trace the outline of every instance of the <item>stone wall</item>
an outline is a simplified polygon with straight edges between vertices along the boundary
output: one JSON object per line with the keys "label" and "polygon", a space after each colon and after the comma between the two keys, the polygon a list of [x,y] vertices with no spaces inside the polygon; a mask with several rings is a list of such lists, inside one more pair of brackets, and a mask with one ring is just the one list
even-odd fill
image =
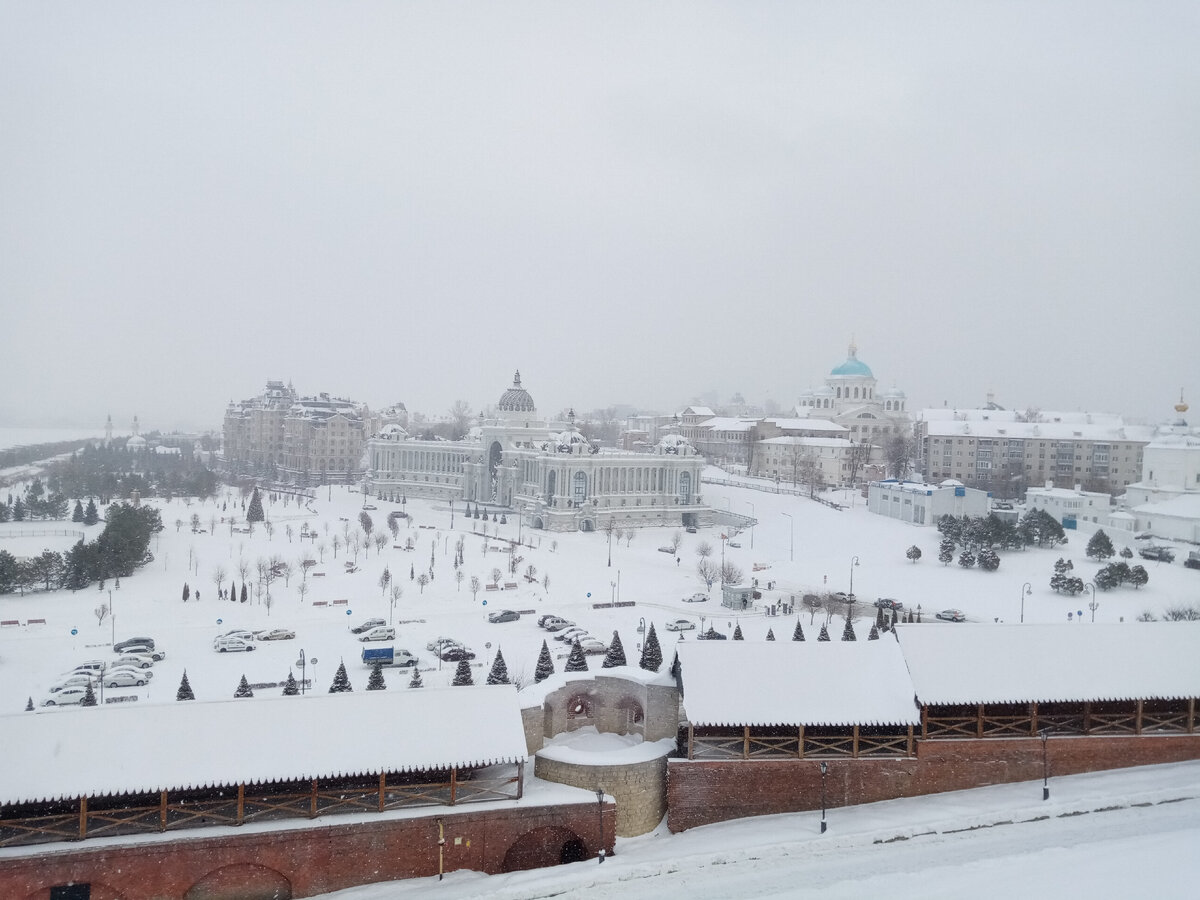
{"label": "stone wall", "polygon": [[621,837],[631,837],[646,833],[658,826],[667,810],[666,795],[667,761],[665,756],[650,760],[622,765],[577,765],[538,756],[535,760],[535,776],[542,779],[595,791],[598,787],[616,799],[616,813],[615,834]]}
{"label": "stone wall", "polygon": [[362,823],[240,832],[235,828],[222,828],[220,836],[204,837],[205,832],[137,839],[129,844],[54,843],[29,847],[27,853],[0,857],[0,898],[48,900],[52,886],[74,883],[91,884],[91,900],[244,900],[301,898],[370,883],[439,874],[439,821],[445,830],[443,871],[468,869],[492,873],[552,865],[569,859],[594,857],[602,844],[611,853],[615,822],[613,805],[607,803],[601,817],[595,802],[547,806],[493,806],[486,810],[447,810],[420,818],[382,818]]}
{"label": "stone wall", "polygon": [[[1043,767],[1042,743],[1035,738],[918,741],[915,757],[883,759],[827,759],[826,802],[830,808],[998,784],[1042,779]],[[821,778],[818,759],[694,761],[672,759],[668,764],[667,783],[668,826],[672,832],[735,818],[819,809],[821,802]],[[1051,737],[1045,748],[1051,777],[1125,767],[1200,759],[1200,735],[1157,735],[1153,736],[1093,736]]]}

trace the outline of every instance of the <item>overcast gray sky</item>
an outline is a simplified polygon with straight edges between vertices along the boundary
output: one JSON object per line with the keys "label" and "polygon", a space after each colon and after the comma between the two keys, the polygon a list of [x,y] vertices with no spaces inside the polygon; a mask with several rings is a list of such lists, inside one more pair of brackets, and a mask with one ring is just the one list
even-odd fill
{"label": "overcast gray sky", "polygon": [[979,405],[989,390],[1006,406],[1107,410],[1160,420],[1183,388],[1200,403],[1200,6],[1193,2],[1069,3],[157,3],[3,3],[0,7],[0,290],[4,327],[0,424],[125,423],[137,412],[146,427],[218,427],[226,402],[258,394],[267,378],[292,379],[297,387],[438,414],[462,397],[476,410],[497,400],[517,367],[543,413],[623,403],[673,410],[707,390],[786,406],[844,359],[851,335],[882,385],[904,388],[912,405]]}

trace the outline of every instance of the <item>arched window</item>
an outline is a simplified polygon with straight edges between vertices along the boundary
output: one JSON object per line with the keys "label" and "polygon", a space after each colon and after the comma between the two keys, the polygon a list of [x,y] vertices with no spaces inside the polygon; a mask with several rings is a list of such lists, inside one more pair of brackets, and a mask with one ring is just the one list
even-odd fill
{"label": "arched window", "polygon": [[859,399],[859,388],[855,386],[854,391],[854,399]]}
{"label": "arched window", "polygon": [[836,395],[839,400],[841,397],[841,387],[839,386],[836,390]]}
{"label": "arched window", "polygon": [[587,476],[581,471],[577,471],[573,477],[573,498],[577,504],[582,503],[587,498]]}

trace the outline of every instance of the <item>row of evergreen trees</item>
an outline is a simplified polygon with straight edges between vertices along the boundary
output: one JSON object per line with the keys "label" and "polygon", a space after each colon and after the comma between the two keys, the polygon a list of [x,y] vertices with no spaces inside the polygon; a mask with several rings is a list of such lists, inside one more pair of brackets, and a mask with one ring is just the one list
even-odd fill
{"label": "row of evergreen trees", "polygon": [[65,519],[70,505],[65,495],[57,491],[47,491],[45,486],[39,478],[35,478],[27,487],[24,495],[13,496],[10,492],[6,501],[0,501],[0,522],[18,522],[40,519],[44,520]]}
{"label": "row of evergreen trees", "polygon": [[944,515],[938,520],[937,529],[947,540],[977,552],[983,548],[1010,550],[1023,549],[1030,546],[1049,547],[1068,542],[1062,525],[1044,510],[1035,509],[1027,512],[1015,523],[1003,520],[993,513],[985,517],[977,517]]}
{"label": "row of evergreen trees", "polygon": [[156,496],[168,499],[176,496],[206,498],[213,496],[218,489],[218,478],[193,452],[191,442],[183,441],[179,455],[159,455],[149,448],[130,452],[121,441],[105,446],[86,446],[67,459],[50,463],[47,469],[47,480],[50,490],[68,497],[129,497],[135,489],[144,497]]}

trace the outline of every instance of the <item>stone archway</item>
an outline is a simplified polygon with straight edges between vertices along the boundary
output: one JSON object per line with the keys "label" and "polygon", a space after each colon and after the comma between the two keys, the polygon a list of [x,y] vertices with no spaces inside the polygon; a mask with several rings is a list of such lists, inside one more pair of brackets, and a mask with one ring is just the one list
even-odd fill
{"label": "stone archway", "polygon": [[583,840],[573,830],[560,826],[547,826],[534,829],[521,835],[510,847],[505,855],[502,872],[510,872],[539,868],[587,859],[591,856]]}
{"label": "stone archway", "polygon": [[290,881],[278,871],[264,866],[252,864],[234,864],[211,871],[192,885],[184,895],[184,900],[292,900],[292,891]]}
{"label": "stone archway", "polygon": [[594,522],[590,519],[584,519],[580,522],[579,529],[582,532],[593,532],[595,528]]}
{"label": "stone archway", "polygon": [[542,518],[538,517],[534,517],[532,520],[531,525],[534,529],[541,530],[545,529],[544,522]]}

